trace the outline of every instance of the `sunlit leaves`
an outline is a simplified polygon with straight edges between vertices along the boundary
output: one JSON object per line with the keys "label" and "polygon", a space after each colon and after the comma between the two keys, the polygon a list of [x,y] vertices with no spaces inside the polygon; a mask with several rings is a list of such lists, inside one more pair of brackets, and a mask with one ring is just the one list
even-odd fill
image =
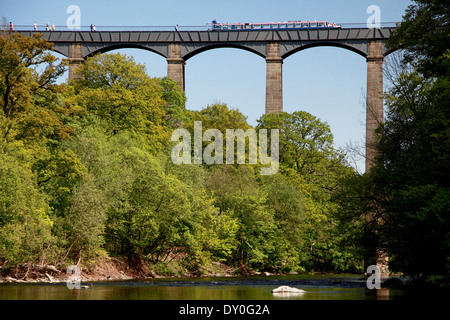
{"label": "sunlit leaves", "polygon": [[[147,139],[146,143],[155,151],[167,143],[170,131],[167,125],[168,118],[167,109],[174,110],[176,104],[179,109],[184,107],[182,99],[173,97],[174,90],[166,86],[164,90],[159,81],[148,76],[143,66],[134,62],[132,58],[119,54],[103,54],[88,59],[77,71],[82,77],[72,82],[77,103],[86,109],[86,111],[99,117],[104,123],[106,129],[112,134],[116,134],[122,130],[130,130],[143,135]],[[163,98],[170,99],[170,103],[166,102]]]}
{"label": "sunlit leaves", "polygon": [[33,148],[37,152],[42,150],[42,146],[48,138],[55,139],[65,139],[73,132],[66,126],[62,117],[70,114],[74,111],[65,106],[61,87],[54,84],[57,78],[65,71],[66,62],[59,62],[50,52],[52,45],[45,40],[41,39],[41,35],[36,34],[32,37],[26,37],[19,34],[14,34],[10,37],[0,36],[0,134],[3,142],[10,142],[14,140],[22,140],[28,148]]}

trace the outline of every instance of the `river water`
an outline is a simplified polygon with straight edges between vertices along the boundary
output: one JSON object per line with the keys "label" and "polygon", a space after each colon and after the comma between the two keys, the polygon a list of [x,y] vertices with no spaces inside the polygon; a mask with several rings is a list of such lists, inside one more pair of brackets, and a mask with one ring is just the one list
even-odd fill
{"label": "river water", "polygon": [[[403,288],[382,287],[381,289],[367,289],[366,280],[359,275],[346,274],[340,275],[304,274],[302,275],[239,277],[215,278],[198,278],[154,279],[135,281],[113,281],[109,282],[81,283],[89,287],[85,289],[69,289],[65,283],[51,284],[0,284],[0,300],[248,300],[399,300],[410,299],[412,294]],[[273,294],[272,290],[282,285],[286,285],[307,291],[301,294]]]}

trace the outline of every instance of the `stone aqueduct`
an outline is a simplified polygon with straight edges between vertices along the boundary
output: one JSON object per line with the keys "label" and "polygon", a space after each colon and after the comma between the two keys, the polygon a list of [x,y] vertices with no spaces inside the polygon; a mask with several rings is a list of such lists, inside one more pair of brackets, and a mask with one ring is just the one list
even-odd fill
{"label": "stone aqueduct", "polygon": [[[197,54],[210,49],[226,47],[237,48],[253,52],[266,60],[266,92],[265,113],[281,112],[283,108],[282,83],[282,65],[285,58],[298,51],[317,46],[335,46],[350,50],[366,58],[367,64],[366,130],[366,172],[369,171],[376,153],[374,148],[375,136],[375,129],[383,120],[383,59],[389,53],[385,46],[385,42],[390,35],[394,28],[344,28],[340,29],[268,30],[218,31],[99,31],[95,32],[83,31],[50,31],[41,32],[46,39],[54,43],[54,50],[70,59],[69,72],[69,79],[75,77],[75,70],[77,66],[90,56],[116,49],[125,48],[138,48],[152,51],[167,59],[167,76],[175,80],[184,91],[185,84],[185,64],[187,60]],[[17,31],[30,37],[34,31]]]}

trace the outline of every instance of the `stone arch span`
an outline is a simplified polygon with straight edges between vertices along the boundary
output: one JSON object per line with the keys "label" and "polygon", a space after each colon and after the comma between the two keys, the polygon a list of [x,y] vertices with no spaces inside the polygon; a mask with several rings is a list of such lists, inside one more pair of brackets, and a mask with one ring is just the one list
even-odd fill
{"label": "stone arch span", "polygon": [[52,51],[62,55],[67,58],[71,55],[70,54],[69,51],[67,47],[53,46]]}
{"label": "stone arch span", "polygon": [[210,50],[224,48],[229,48],[238,49],[253,53],[263,58],[266,58],[266,43],[251,43],[247,44],[237,43],[213,43],[211,44],[186,44],[181,46],[181,58],[185,61],[199,54]]}
{"label": "stone arch span", "polygon": [[101,46],[94,44],[84,44],[83,47],[83,53],[82,51],[83,58],[91,57],[99,53],[104,53],[115,50],[120,49],[140,49],[152,52],[157,54],[165,58],[169,57],[168,56],[168,49],[167,45],[157,44],[151,44],[153,45],[145,44],[121,43],[115,43],[107,45]]}
{"label": "stone arch span", "polygon": [[291,43],[284,43],[280,48],[280,56],[284,59],[296,53],[310,48],[321,47],[335,47],[344,49],[355,53],[365,58],[367,57],[368,53],[368,47],[369,47],[368,43],[361,43],[349,44],[347,41],[346,43],[330,41],[313,41],[311,42],[296,43],[289,44]]}

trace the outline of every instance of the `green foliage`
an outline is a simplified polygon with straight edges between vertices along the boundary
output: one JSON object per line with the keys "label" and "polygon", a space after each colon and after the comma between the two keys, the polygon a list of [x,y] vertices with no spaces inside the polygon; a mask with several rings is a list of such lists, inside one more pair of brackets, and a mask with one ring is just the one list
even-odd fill
{"label": "green foliage", "polygon": [[383,128],[379,147],[381,154],[375,174],[375,184],[383,198],[377,199],[386,212],[385,217],[385,225],[383,229],[387,248],[392,254],[391,267],[411,274],[442,275],[448,272],[447,261],[450,251],[448,240],[448,232],[450,224],[448,217],[450,193],[448,184],[449,136],[450,138],[449,123],[448,93],[450,89],[447,79],[429,80],[414,71],[410,74],[405,74],[400,77],[398,87],[391,90],[388,95],[388,108],[387,119]]}
{"label": "green foliage", "polygon": [[47,246],[53,243],[53,239],[50,232],[53,223],[49,216],[49,208],[44,195],[39,191],[35,180],[31,171],[20,164],[18,160],[8,155],[0,153],[0,260],[5,266],[14,267],[19,263],[28,262],[36,262],[44,259]]}
{"label": "green foliage", "polygon": [[296,259],[300,260],[306,269],[333,270],[346,270],[347,268],[341,262],[338,269],[333,259],[338,256],[329,255],[328,251],[332,249],[344,253],[338,258],[340,259],[344,256],[352,259],[356,254],[355,249],[341,245],[341,238],[335,231],[338,224],[335,214],[340,208],[333,195],[342,191],[341,179],[353,175],[355,171],[346,164],[343,153],[333,147],[333,137],[328,125],[307,112],[299,111],[291,114],[285,113],[263,115],[259,121],[258,128],[281,128],[281,132],[279,145],[280,151],[280,172],[287,177],[289,183],[296,187],[303,198],[302,205],[305,213],[302,219],[302,225],[296,231],[298,240],[296,250]]}
{"label": "green foliage", "polygon": [[68,233],[71,241],[83,247],[84,252],[104,247],[112,254],[127,256],[129,262],[139,269],[143,259],[154,262],[165,261],[174,255],[186,257],[187,267],[192,270],[200,270],[209,263],[212,257],[220,259],[229,253],[235,228],[233,220],[225,216],[220,216],[203,190],[202,168],[194,166],[177,167],[164,155],[152,155],[142,144],[142,139],[134,133],[123,131],[109,138],[100,129],[90,126],[84,128],[68,145],[84,163],[89,173],[89,177],[76,190],[73,196],[68,218]]}
{"label": "green foliage", "polygon": [[427,77],[448,75],[449,69],[449,65],[443,61],[443,54],[449,50],[450,46],[450,40],[448,36],[450,32],[448,3],[444,1],[428,0],[414,0],[415,4],[409,6],[404,15],[403,20],[390,38],[388,44],[391,49],[405,48],[407,50],[405,54],[405,63],[413,63],[418,69],[422,73]]}
{"label": "green foliage", "polygon": [[89,58],[78,69],[81,77],[66,84],[56,85],[55,80],[64,70],[66,62],[59,63],[50,53],[52,46],[37,34],[30,38],[16,34],[10,37],[0,36],[0,230],[0,259],[2,270],[27,262],[72,263],[93,261],[100,252],[127,257],[130,265],[143,271],[149,263],[158,272],[170,275],[188,272],[202,274],[212,261],[221,261],[241,270],[300,271],[361,271],[364,252],[375,245],[388,251],[391,269],[413,275],[420,275],[433,282],[448,283],[450,247],[449,226],[449,120],[450,65],[448,9],[441,1],[419,0],[406,11],[405,19],[388,42],[390,49],[405,48],[405,58],[391,89],[385,95],[387,111],[385,124],[380,128],[379,159],[371,174],[359,176],[346,164],[344,153],[333,146],[333,137],[328,124],[304,111],[263,115],[255,129],[280,129],[280,167],[277,175],[261,177],[258,164],[208,165],[174,165],[170,158],[170,133],[181,126],[193,133],[194,121],[202,121],[203,132],[214,127],[225,135],[227,129],[250,129],[245,116],[238,110],[217,102],[199,111],[185,110],[186,96],[170,78],[152,78],[132,58],[119,54],[104,54]]}
{"label": "green foliage", "polygon": [[261,184],[266,193],[266,206],[273,211],[273,217],[276,228],[276,246],[277,250],[273,252],[271,259],[271,265],[279,267],[286,271],[305,271],[304,266],[300,267],[308,258],[302,254],[302,246],[304,243],[304,233],[305,219],[307,215],[305,204],[304,194],[291,182],[280,174],[273,176],[267,176]]}
{"label": "green foliage", "polygon": [[[230,108],[227,104],[218,102],[217,102],[199,111],[189,111],[190,121],[185,124],[185,128],[190,132],[192,141],[191,147],[192,155],[194,155],[194,122],[201,122],[202,132],[202,138],[205,131],[212,129],[217,129],[222,134],[223,146],[223,157],[222,162],[226,164],[227,147],[226,143],[227,139],[227,129],[235,130],[240,129],[245,133],[248,129],[252,128],[247,122],[247,118],[237,109]],[[248,163],[248,150],[249,146],[248,142],[248,138],[246,138],[246,150],[245,154],[246,158],[245,162]],[[202,141],[202,152],[211,142],[206,141]],[[235,159],[233,163],[237,163],[237,159],[236,152],[234,152]],[[237,137],[234,137],[234,143],[236,147]]]}
{"label": "green foliage", "polygon": [[248,125],[246,117],[237,109],[230,108],[224,103],[217,102],[212,105],[209,105],[205,108],[199,111],[191,111],[191,115],[192,123],[193,125],[193,121],[202,121],[203,127],[207,129],[212,128],[217,129],[223,133],[225,133],[227,129],[243,129],[244,131],[252,127]]}
{"label": "green foliage", "polygon": [[49,195],[49,203],[57,215],[64,215],[65,211],[70,204],[70,197],[73,190],[81,180],[85,174],[85,168],[76,155],[72,150],[64,150],[61,148],[49,154],[42,155],[34,164],[33,168],[37,174],[38,184],[45,193]]}
{"label": "green foliage", "polygon": [[[175,128],[183,127],[193,133],[194,121],[202,121],[203,131],[214,128],[225,134],[227,129],[253,129],[241,112],[222,103],[215,103],[199,111],[185,110],[186,97],[174,81],[168,78],[150,78],[142,65],[136,64],[132,58],[119,54],[104,54],[89,58],[78,69],[81,77],[66,84],[55,85],[54,81],[63,68],[48,52],[52,47],[37,36],[29,38],[14,35],[13,39],[1,38],[0,87],[2,96],[11,98],[2,101],[0,159],[0,261],[3,266],[15,266],[21,262],[46,261],[55,264],[92,263],[100,253],[125,257],[130,266],[138,270],[152,270],[169,275],[180,275],[189,272],[202,275],[213,261],[220,261],[239,269],[244,274],[249,270],[290,271],[326,270],[331,271],[347,271],[357,269],[360,262],[355,246],[344,245],[356,227],[349,222],[357,221],[343,208],[350,209],[352,200],[340,178],[354,178],[354,172],[345,163],[343,153],[333,147],[333,138],[328,125],[306,112],[263,115],[256,129],[282,129],[280,144],[280,171],[274,176],[260,176],[259,164],[203,165],[175,165],[170,158],[170,134]],[[349,224],[338,224],[336,220],[344,216],[348,218]],[[33,70],[34,65],[42,65],[43,72]]]}
{"label": "green foliage", "polygon": [[181,126],[184,124],[189,122],[189,112],[185,108],[186,98],[184,93],[174,80],[167,77],[162,78],[158,79],[159,83],[162,88],[162,98],[167,104],[166,111],[167,109],[167,121],[168,125],[172,128],[176,128]]}
{"label": "green foliage", "polygon": [[73,114],[76,110],[65,106],[62,95],[63,91],[62,87],[55,85],[55,81],[64,71],[66,62],[58,63],[57,59],[48,51],[52,48],[50,43],[42,39],[40,34],[35,34],[31,37],[26,37],[19,34],[14,34],[10,37],[0,36],[0,97],[0,134],[2,142],[11,142],[19,140],[36,154],[40,153],[47,140],[59,140],[67,138],[72,133],[71,128],[64,125],[64,117]]}
{"label": "green foliage", "polygon": [[449,30],[449,18],[448,5],[438,1],[421,0],[409,7],[403,21],[390,40],[390,46],[394,48],[402,46],[406,53],[401,65],[402,70],[386,94],[387,115],[385,123],[380,129],[379,158],[372,177],[373,181],[369,187],[373,190],[372,200],[380,210],[383,223],[378,229],[379,243],[383,244],[389,253],[390,265],[394,271],[400,271],[410,275],[427,279],[439,279],[440,283],[448,285],[450,273],[448,258],[450,254],[449,232],[450,222],[448,213],[450,201],[449,180],[449,152],[450,148],[449,111],[450,75]]}
{"label": "green foliage", "polygon": [[280,162],[286,166],[295,169],[299,174],[304,175],[313,173],[318,162],[331,155],[332,150],[333,137],[327,123],[324,123],[307,112],[302,111],[298,111],[291,114],[284,112],[276,114],[269,114],[263,115],[259,121],[259,127],[267,129],[280,128],[282,132],[280,139]]}
{"label": "green foliage", "polygon": [[166,125],[167,116],[165,108],[168,103],[172,113],[182,113],[179,109],[185,106],[175,105],[182,102],[180,97],[174,97],[175,91],[166,84],[164,94],[171,101],[165,102],[163,98],[163,89],[157,80],[149,77],[146,73],[143,65],[136,64],[132,58],[119,54],[102,54],[88,59],[77,70],[81,77],[73,82],[75,98],[74,100],[88,112],[99,117],[109,134],[116,134],[122,130],[133,131],[140,134],[146,139],[146,143],[155,151],[162,147],[167,142],[169,135],[169,129]]}
{"label": "green foliage", "polygon": [[101,252],[104,245],[104,237],[106,217],[107,201],[104,193],[96,183],[95,178],[91,175],[82,181],[73,192],[71,197],[70,206],[67,210],[66,224],[68,243],[73,256],[78,258],[82,257],[86,260],[93,259]]}

